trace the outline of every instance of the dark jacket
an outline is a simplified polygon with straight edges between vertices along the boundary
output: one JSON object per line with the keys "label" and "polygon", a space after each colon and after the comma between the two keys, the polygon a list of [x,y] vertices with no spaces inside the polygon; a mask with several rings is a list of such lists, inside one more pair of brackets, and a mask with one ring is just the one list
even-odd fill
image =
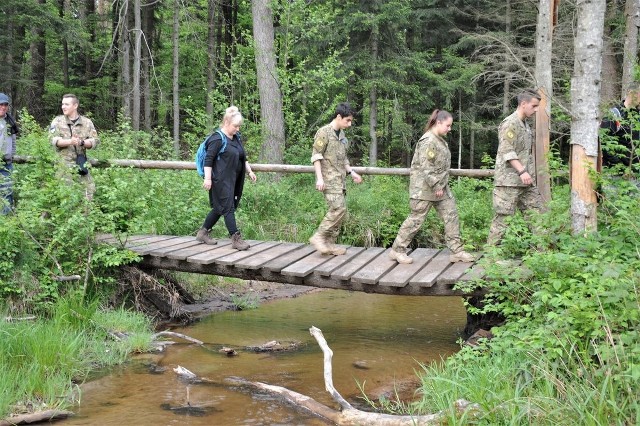
{"label": "dark jacket", "polygon": [[633,129],[629,122],[630,119],[638,119],[640,116],[640,110],[638,107],[634,108],[626,108],[622,102],[611,109],[601,123],[600,127],[608,130],[608,134],[615,137],[619,145],[625,149],[614,151],[603,149],[602,157],[603,161],[603,166],[610,167],[620,163],[628,167],[633,156],[631,150],[633,144],[637,149],[640,142],[640,131]]}
{"label": "dark jacket", "polygon": [[207,151],[204,163],[204,167],[212,167],[212,186],[209,192],[209,200],[211,208],[217,213],[223,216],[235,210],[239,204],[242,194],[244,182],[246,154],[241,143],[240,139],[237,134],[231,139],[227,139],[227,145],[221,154],[222,144],[221,136],[215,131],[207,141]]}

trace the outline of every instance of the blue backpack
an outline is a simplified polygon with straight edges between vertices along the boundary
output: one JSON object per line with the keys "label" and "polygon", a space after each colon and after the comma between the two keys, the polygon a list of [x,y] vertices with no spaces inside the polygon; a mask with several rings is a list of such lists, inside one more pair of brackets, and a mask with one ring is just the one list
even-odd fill
{"label": "blue backpack", "polygon": [[[195,163],[197,171],[200,177],[204,178],[204,165],[207,149],[207,142],[213,133],[206,137],[200,145],[195,155]],[[225,134],[219,129],[215,131],[221,136],[222,142],[222,147],[218,153],[217,158],[219,160],[221,154],[225,151],[227,144],[227,138]]]}

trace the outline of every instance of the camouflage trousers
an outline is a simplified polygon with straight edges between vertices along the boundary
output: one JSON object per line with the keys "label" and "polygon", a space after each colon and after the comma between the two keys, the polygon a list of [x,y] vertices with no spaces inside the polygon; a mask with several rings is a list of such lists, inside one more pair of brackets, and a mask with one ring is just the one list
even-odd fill
{"label": "camouflage trousers", "polygon": [[77,167],[74,165],[68,167],[68,169],[62,168],[58,171],[57,176],[67,185],[73,185],[76,183],[80,183],[84,188],[84,195],[87,200],[92,200],[96,190],[96,187],[90,172],[89,174],[83,175],[79,175],[77,172]]}
{"label": "camouflage trousers", "polygon": [[346,203],[344,194],[340,193],[325,193],[324,196],[329,210],[328,211],[321,222],[316,233],[321,236],[324,240],[333,243],[336,241],[341,225],[346,214]]}
{"label": "camouflage trousers", "polygon": [[5,215],[9,213],[13,205],[13,184],[11,175],[13,171],[13,167],[11,163],[5,164],[1,158],[0,160],[0,214]]}
{"label": "camouflage trousers", "polygon": [[[493,193],[493,202],[494,216],[491,225],[489,235],[487,241],[488,245],[498,245],[507,229],[506,219],[514,215],[517,209],[523,212],[528,219],[530,212],[534,211],[539,213],[543,213],[547,210],[537,187],[534,186],[520,187],[495,186]],[[532,229],[532,233],[539,231]]]}
{"label": "camouflage trousers", "polygon": [[447,246],[452,253],[457,253],[463,249],[460,238],[460,232],[459,221],[455,199],[453,198],[446,198],[440,201],[430,201],[414,199],[410,199],[410,204],[411,212],[400,227],[392,248],[395,252],[405,253],[409,245],[419,230],[432,206],[434,207],[444,223],[445,239]]}

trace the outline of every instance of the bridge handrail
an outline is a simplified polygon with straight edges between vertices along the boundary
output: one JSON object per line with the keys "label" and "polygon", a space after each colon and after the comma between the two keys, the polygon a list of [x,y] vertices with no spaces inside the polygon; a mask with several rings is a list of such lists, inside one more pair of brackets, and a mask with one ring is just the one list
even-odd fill
{"label": "bridge handrail", "polygon": [[[190,170],[196,170],[194,161],[171,161],[149,160],[127,159],[112,159],[108,160],[96,159],[90,159],[89,161],[92,166],[97,168],[118,167],[130,168],[151,169]],[[255,164],[251,163],[252,171],[259,172],[294,173],[314,173],[314,166],[279,164]],[[353,168],[358,174],[365,175],[394,175],[409,176],[410,168],[359,167],[355,166]],[[453,176],[461,176],[477,178],[482,178],[491,177],[495,174],[493,169],[451,169],[449,173]],[[32,156],[14,156],[14,163],[22,164],[27,163],[33,163],[38,160]]]}

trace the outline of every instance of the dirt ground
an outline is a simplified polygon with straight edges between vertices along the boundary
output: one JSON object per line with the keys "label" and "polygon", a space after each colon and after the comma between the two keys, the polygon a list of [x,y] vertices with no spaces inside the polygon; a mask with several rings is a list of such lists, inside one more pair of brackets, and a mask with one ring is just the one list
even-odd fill
{"label": "dirt ground", "polygon": [[210,314],[210,313],[236,309],[234,298],[239,298],[250,302],[254,301],[260,304],[269,301],[296,297],[300,295],[323,290],[312,287],[276,283],[260,281],[248,281],[244,283],[235,285],[226,285],[223,290],[212,286],[208,293],[200,296],[196,303],[192,304],[185,304],[181,307],[195,318],[201,317]]}

